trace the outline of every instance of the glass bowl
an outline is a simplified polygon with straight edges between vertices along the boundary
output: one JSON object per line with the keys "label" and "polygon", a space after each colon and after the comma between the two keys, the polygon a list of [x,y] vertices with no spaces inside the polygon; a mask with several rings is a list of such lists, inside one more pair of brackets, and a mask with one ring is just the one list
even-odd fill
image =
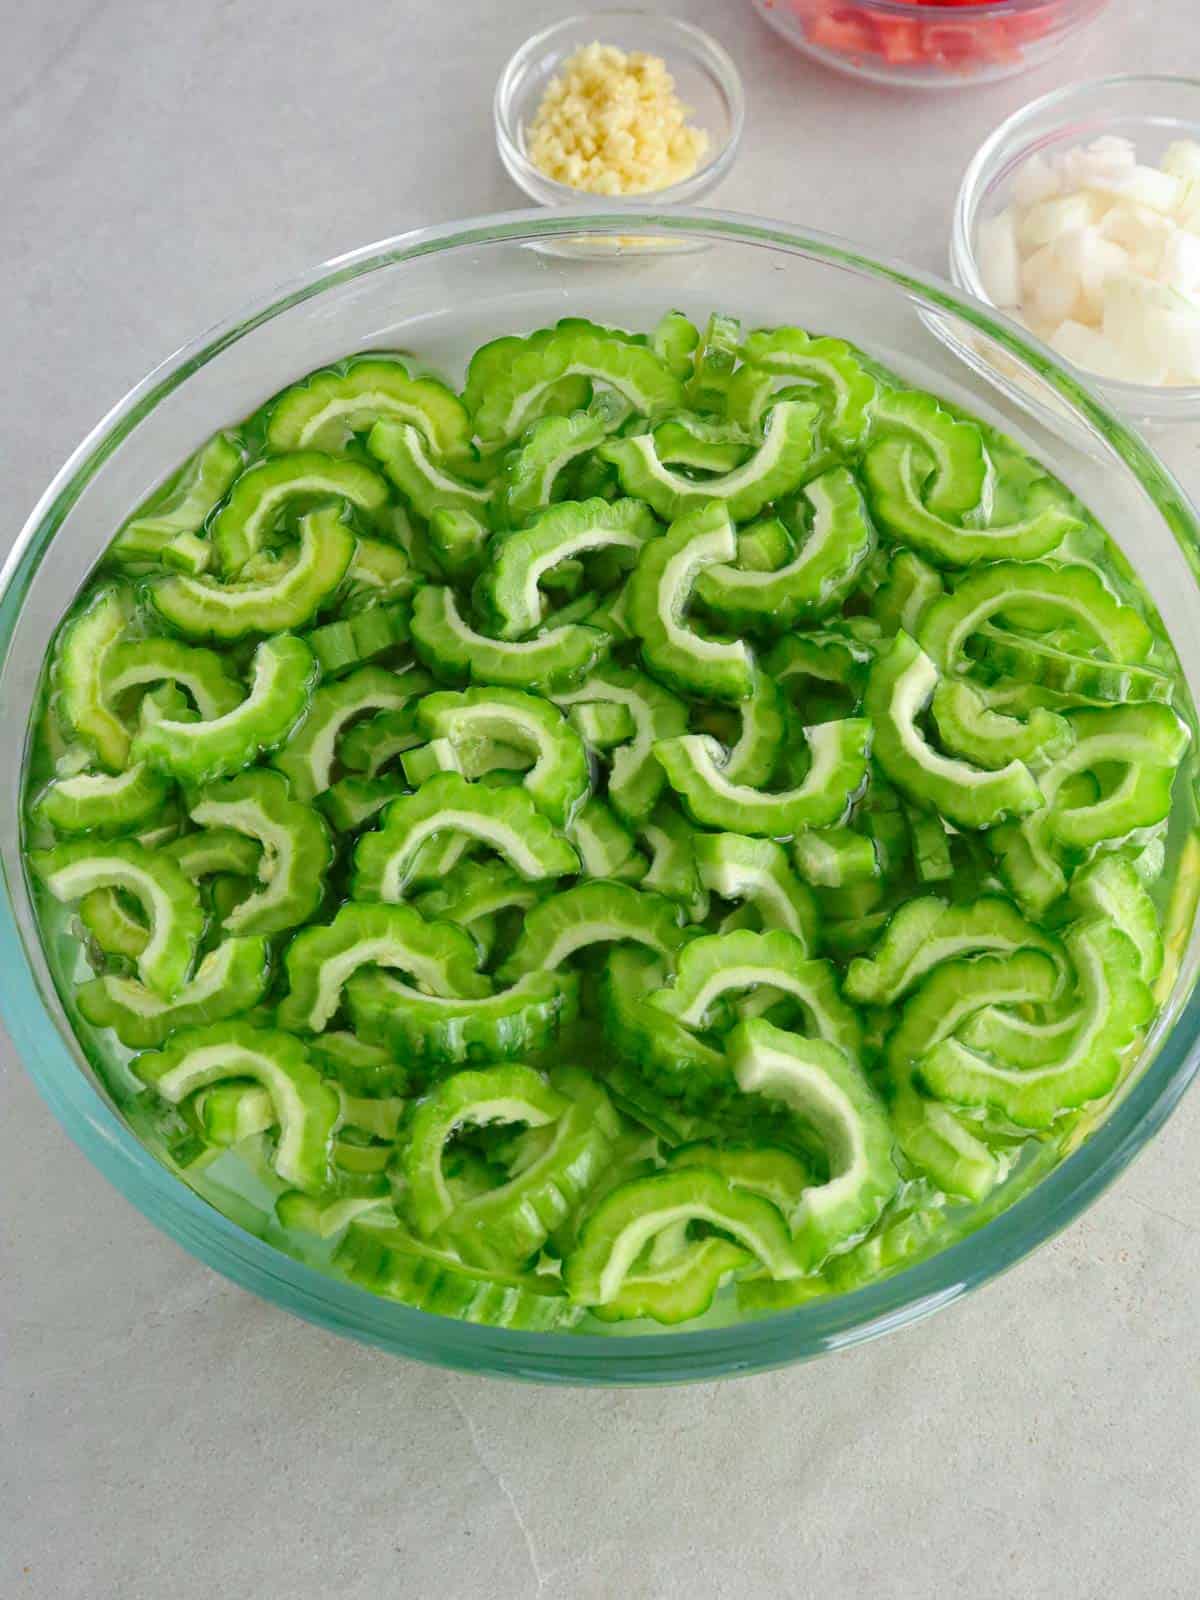
{"label": "glass bowl", "polygon": [[[494,97],[494,117],[497,145],[503,164],[515,183],[537,204],[549,206],[594,204],[600,207],[697,203],[724,179],[736,159],[744,124],[744,97],[740,73],[730,56],[715,40],[695,26],[654,12],[633,9],[602,11],[571,16],[530,37],[509,60],[499,78]],[[674,79],[677,92],[695,125],[708,133],[710,143],[705,161],[690,178],[647,194],[618,197],[593,195],[547,177],[526,156],[526,131],[552,78],[576,51],[596,41],[661,57]]]}
{"label": "glass bowl", "polygon": [[[954,282],[976,298],[987,300],[975,253],[979,224],[998,213],[1008,202],[1014,177],[1032,156],[1053,156],[1108,134],[1133,140],[1140,161],[1155,165],[1168,144],[1178,139],[1200,140],[1200,79],[1165,76],[1115,76],[1069,86],[1039,98],[1002,123],[981,147],[966,170],[957,198],[950,249],[950,268]],[[1089,377],[1115,409],[1136,421],[1168,423],[1200,420],[1200,386],[1157,387],[1093,376]]]}
{"label": "glass bowl", "polygon": [[[1192,507],[1151,451],[1077,381],[1027,342],[1018,328],[945,285],[832,238],[783,224],[705,211],[634,212],[530,211],[433,228],[377,243],[327,263],[175,353],[113,408],[63,466],[28,519],[0,576],[0,963],[5,974],[0,1009],[17,1050],[53,1111],[82,1150],[139,1209],[192,1253],[236,1282],[323,1326],[405,1356],[506,1377],[614,1385],[707,1379],[780,1365],[861,1341],[913,1322],[998,1274],[1066,1225],[1105,1188],[1164,1121],[1197,1070],[1200,997],[1192,995],[1200,956],[1194,936],[1138,1068],[1087,1141],[1060,1159],[1055,1153],[1000,1193],[1013,1204],[998,1213],[994,1199],[973,1215],[969,1237],[881,1282],[759,1320],[738,1322],[728,1305],[691,1331],[534,1334],[463,1324],[381,1299],[288,1254],[264,1204],[242,1198],[236,1221],[201,1198],[138,1140],[94,1071],[56,991],[51,968],[68,972],[75,946],[40,934],[22,859],[19,821],[27,732],[48,638],[127,511],[210,434],[314,367],[371,345],[401,348],[457,379],[469,352],[496,333],[533,329],[572,314],[647,330],[669,306],[701,319],[716,307],[753,325],[791,320],[855,339],[911,382],[936,389],[1013,434],[1104,513],[1174,636],[1193,697],[1200,688],[1200,634],[1196,629],[1200,532]],[[984,333],[1053,391],[1095,442],[1094,458],[1076,453],[954,356],[926,325],[930,313],[952,316]],[[546,244],[633,228],[688,240],[704,248],[627,264],[550,254]]]}
{"label": "glass bowl", "polygon": [[1040,65],[1101,12],[1108,0],[982,0],[978,3],[932,5],[893,0],[754,0],[756,10],[772,27],[797,48],[827,66],[864,80],[911,88],[950,88],[1002,79]]}

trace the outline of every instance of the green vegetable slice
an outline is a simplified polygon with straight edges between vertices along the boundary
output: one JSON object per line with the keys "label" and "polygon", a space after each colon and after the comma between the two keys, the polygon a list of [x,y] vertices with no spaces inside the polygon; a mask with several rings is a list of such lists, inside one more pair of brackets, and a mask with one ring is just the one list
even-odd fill
{"label": "green vegetable slice", "polygon": [[[1065,714],[1075,736],[1075,745],[1043,772],[1038,779],[1046,803],[1042,809],[1018,824],[1012,822],[994,830],[988,840],[998,854],[1001,873],[1021,904],[1032,912],[1041,912],[1066,889],[1067,879],[1058,852],[1084,852],[1163,822],[1170,809],[1174,775],[1191,739],[1186,727],[1169,707],[1156,702],[1097,708],[1084,707]],[[1118,773],[1103,794],[1093,791],[1078,799],[1071,793],[1074,781],[1096,769]]]}
{"label": "green vegetable slice", "polygon": [[319,815],[310,807],[290,798],[286,780],[277,772],[258,770],[205,786],[191,804],[191,816],[199,826],[234,830],[257,841],[261,848],[256,874],[263,885],[226,915],[221,925],[232,934],[272,934],[309,921],[323,900],[332,851],[329,835]]}
{"label": "green vegetable slice", "polygon": [[627,706],[615,702],[585,701],[568,711],[568,719],[588,748],[602,753],[634,738],[637,730],[632,714]]}
{"label": "green vegetable slice", "polygon": [[893,1136],[887,1113],[854,1059],[843,1048],[826,1040],[802,1038],[758,1019],[741,1022],[728,1039],[727,1053],[741,1091],[781,1101],[818,1132],[828,1156],[829,1181],[806,1189],[798,1206],[790,1214],[794,1253],[803,1271],[814,1271],[831,1253],[865,1235],[899,1187],[899,1176],[892,1157]]}
{"label": "green vegetable slice", "polygon": [[308,708],[318,670],[311,652],[299,638],[284,634],[265,639],[255,650],[250,686],[241,704],[223,716],[203,721],[144,717],[133,743],[134,757],[187,783],[197,784],[235,773],[284,741]]}
{"label": "green vegetable slice", "polygon": [[651,347],[681,382],[686,381],[693,373],[695,354],[701,338],[696,327],[684,313],[676,310],[664,314],[660,319],[651,337]]}
{"label": "green vegetable slice", "polygon": [[[308,1041],[310,1053],[324,1075],[337,1083],[344,1102],[350,1097],[380,1101],[402,1107],[404,1102],[400,1098],[410,1088],[408,1071],[395,1060],[389,1050],[344,1031],[326,1031]],[[357,1116],[363,1115],[361,1104],[355,1107]]]}
{"label": "green vegetable slice", "polygon": [[755,331],[748,335],[741,350],[745,365],[729,385],[728,413],[748,427],[758,419],[777,380],[811,385],[816,391],[822,407],[822,431],[839,450],[856,451],[863,439],[878,385],[849,344],[834,338],[813,338],[800,328],[785,327]]}
{"label": "green vegetable slice", "polygon": [[451,1252],[422,1243],[399,1227],[379,1228],[364,1221],[351,1226],[334,1259],[335,1267],[360,1286],[426,1312],[493,1327],[542,1332],[571,1328],[584,1313],[566,1298],[559,1281],[547,1273],[504,1274],[484,1273],[465,1265]]}
{"label": "green vegetable slice", "polygon": [[775,1205],[785,1217],[790,1216],[814,1180],[807,1165],[788,1149],[755,1145],[720,1145],[710,1142],[697,1141],[671,1150],[667,1165],[671,1168],[702,1166],[717,1171],[733,1185],[760,1195]]}
{"label": "green vegetable slice", "polygon": [[955,523],[938,515],[923,499],[936,466],[928,452],[900,437],[885,438],[869,447],[862,462],[868,501],[877,526],[884,535],[913,549],[937,566],[958,567],[981,561],[1036,560],[1056,550],[1067,536],[1081,527],[1079,519],[1063,506],[1049,505],[1036,510],[1024,520],[1005,525],[977,527]]}
{"label": "green vegetable slice", "polygon": [[267,448],[276,452],[307,450],[340,452],[354,435],[367,433],[376,422],[386,418],[418,427],[439,456],[464,455],[470,447],[471,425],[461,401],[443,384],[430,378],[412,378],[402,363],[390,356],[363,356],[318,371],[284,391],[271,406],[267,427]]}
{"label": "green vegetable slice", "polygon": [[557,827],[567,826],[587,794],[590,781],[587,753],[580,738],[557,709],[532,694],[492,687],[426,695],[417,709],[417,721],[431,738],[448,740],[457,751],[483,741],[498,740],[533,758],[533,766],[523,774],[523,786],[540,811]]}
{"label": "green vegetable slice", "polygon": [[1040,770],[1069,747],[1074,739],[1070,725],[1061,715],[1041,707],[1033,707],[1026,721],[993,711],[975,688],[963,679],[940,678],[930,704],[939,737],[947,748],[977,766],[997,771],[1017,761],[1035,771]]}
{"label": "green vegetable slice", "polygon": [[1173,694],[1171,678],[1161,672],[1144,666],[1125,665],[1065,649],[1044,638],[1018,635],[984,622],[975,635],[982,649],[982,664],[988,672],[1016,681],[1015,686],[1032,685],[1041,695],[1066,695],[1068,705],[1083,699],[1103,702],[1152,701],[1170,703]]}
{"label": "green vegetable slice", "polygon": [[416,513],[427,520],[444,511],[468,511],[485,523],[493,500],[493,488],[475,485],[458,476],[431,457],[425,436],[413,424],[384,420],[373,425],[367,439],[367,448]]}
{"label": "green vegetable slice", "polygon": [[728,393],[739,352],[741,329],[739,319],[713,312],[709,317],[693,356],[691,377],[685,387],[689,402],[702,410],[722,412],[726,409]]}
{"label": "green vegetable slice", "polygon": [[335,1091],[322,1080],[301,1041],[278,1030],[257,1028],[244,1022],[228,1021],[179,1032],[161,1052],[140,1055],[130,1064],[135,1075],[165,1100],[177,1105],[200,1088],[229,1079],[252,1079],[263,1087],[272,1098],[280,1131],[272,1166],[281,1179],[308,1193],[322,1190],[328,1182],[333,1133],[341,1105]]}
{"label": "green vegetable slice", "polygon": [[731,833],[696,835],[693,845],[698,872],[705,887],[725,900],[744,902],[753,908],[764,929],[782,928],[802,942],[807,956],[814,952],[818,930],[818,913],[815,898],[791,870],[785,850],[775,841]]}
{"label": "green vegetable slice", "polygon": [[653,1089],[686,1106],[705,1106],[728,1095],[732,1082],[725,1057],[658,1008],[649,1004],[649,996],[662,987],[667,968],[653,952],[637,946],[617,945],[610,950],[601,987],[600,1011],[607,1039],[620,1055]]}
{"label": "green vegetable slice", "polygon": [[231,640],[298,627],[309,621],[341,585],[355,554],[355,536],[343,520],[339,506],[320,508],[301,518],[296,549],[269,563],[269,569],[252,579],[224,583],[206,575],[194,577],[175,575],[154,581],[147,590],[150,603],[169,624],[189,638]]}
{"label": "green vegetable slice", "polygon": [[819,414],[816,407],[804,401],[780,401],[768,413],[761,444],[742,465],[729,472],[697,481],[667,467],[658,457],[654,435],[639,435],[610,441],[597,450],[598,457],[615,465],[626,494],[646,503],[663,519],[672,522],[703,503],[718,501],[734,521],[749,521],[766,505],[797,489],[810,473],[814,458],[814,428]]}
{"label": "green vegetable slice", "polygon": [[935,396],[918,391],[893,389],[879,393],[872,411],[872,438],[900,434],[916,441],[930,457],[933,470],[926,487],[925,503],[937,516],[962,516],[989,500],[992,471],[980,428],[972,422],[956,418],[939,404]]}
{"label": "green vegetable slice", "polygon": [[276,1126],[277,1119],[272,1096],[255,1082],[215,1084],[197,1091],[184,1102],[182,1107],[185,1118],[193,1122],[206,1143],[218,1148],[230,1148]]}
{"label": "green vegetable slice", "polygon": [[754,439],[748,431],[736,424],[682,411],[668,418],[653,429],[654,450],[659,461],[669,466],[681,466],[699,471],[723,474],[740,467],[754,451]]}
{"label": "green vegetable slice", "polygon": [[592,1314],[605,1321],[650,1318],[662,1324],[673,1325],[704,1314],[711,1306],[719,1287],[730,1273],[754,1263],[753,1254],[719,1235],[688,1240],[685,1229],[680,1243],[674,1230],[666,1229],[649,1246],[649,1261],[627,1273],[617,1293],[602,1306],[592,1307]]}
{"label": "green vegetable slice", "polygon": [[643,1250],[656,1236],[679,1223],[703,1222],[731,1236],[766,1267],[774,1278],[786,1279],[802,1275],[785,1222],[776,1208],[758,1195],[734,1187],[714,1170],[698,1167],[658,1173],[623,1185],[605,1197],[584,1224],[579,1243],[564,1262],[564,1281],[572,1298],[581,1305],[602,1306],[615,1299],[636,1267]]}
{"label": "green vegetable slice", "polygon": [[343,733],[338,746],[339,763],[353,773],[363,773],[369,778],[375,778],[402,753],[422,743],[422,734],[417,731],[417,702],[434,687],[432,681],[419,667],[405,670],[404,681],[409,686],[410,698],[400,710],[381,712],[357,722]]}
{"label": "green vegetable slice", "polygon": [[1071,929],[1065,938],[1079,980],[1081,996],[1080,1021],[1064,1050],[1052,1064],[1038,1067],[1010,1066],[993,1061],[954,1038],[943,1039],[917,1062],[917,1077],[927,1092],[955,1104],[993,1109],[1021,1128],[1048,1129],[1062,1113],[1107,1095],[1118,1081],[1123,1056],[1153,1014],[1153,997],[1138,973],[1140,955],[1130,939],[1116,927],[1098,920]]}
{"label": "green vegetable slice", "polygon": [[951,1035],[991,1003],[1019,1005],[1042,1003],[1054,997],[1062,980],[1059,966],[1039,949],[1019,949],[1003,955],[989,954],[946,960],[931,970],[908,1000],[885,1045],[891,1117],[898,1144],[910,1164],[949,1194],[980,1201],[998,1182],[1003,1170],[997,1157],[973,1128],[951,1108],[928,1098],[913,1084],[915,1067],[939,1041]]}
{"label": "green vegetable slice", "polygon": [[211,511],[218,505],[242,469],[242,450],[233,435],[218,432],[189,461],[180,472],[139,511],[122,526],[107,555],[123,566],[140,566],[160,560],[171,543],[181,535],[198,535]]}
{"label": "green vegetable slice", "polygon": [[314,628],[302,635],[318,662],[323,680],[336,678],[391,654],[411,637],[410,610],[405,602],[391,604],[373,603],[365,609]]}
{"label": "green vegetable slice", "polygon": [[1082,629],[1117,663],[1135,664],[1146,659],[1154,637],[1144,619],[1134,608],[1119,602],[1092,568],[1073,564],[1060,565],[1003,561],[963,576],[954,588],[931,606],[921,626],[920,644],[945,671],[958,671],[969,664],[963,650],[970,636],[999,613],[1027,614],[1036,605],[1039,625],[1054,625],[1064,618]]}
{"label": "green vegetable slice", "polygon": [[675,688],[707,698],[736,701],[748,698],[754,690],[755,677],[752,653],[743,642],[706,638],[687,626],[684,619],[698,577],[705,568],[733,559],[737,545],[728,512],[719,501],[697,507],[674,522],[663,537],[650,541],[643,548],[629,586],[629,620],[649,670]]}
{"label": "green vegetable slice", "polygon": [[566,1097],[565,1107],[532,1160],[511,1174],[508,1182],[465,1199],[447,1221],[445,1231],[464,1258],[480,1266],[502,1270],[527,1260],[543,1247],[552,1232],[563,1227],[580,1206],[612,1158],[621,1132],[621,1121],[600,1084],[577,1068],[558,1069],[551,1081]]}
{"label": "green vegetable slice", "polygon": [[294,937],[285,956],[289,988],[277,1011],[278,1024],[294,1032],[321,1033],[340,1006],[343,987],[354,973],[367,964],[398,969],[412,977],[420,989],[438,995],[469,998],[489,994],[491,984],[476,972],[476,951],[472,939],[461,929],[449,923],[427,922],[416,910],[404,905],[345,904],[327,927],[308,927]]}
{"label": "green vegetable slice", "polygon": [[331,1200],[304,1194],[296,1189],[280,1195],[275,1206],[276,1215],[281,1226],[287,1229],[314,1234],[323,1239],[331,1238],[343,1232],[354,1222],[372,1212],[379,1212],[388,1220],[392,1215],[386,1195],[344,1195]]}
{"label": "green vegetable slice", "polygon": [[647,862],[637,849],[634,835],[602,799],[593,796],[585,802],[567,830],[568,837],[579,854],[583,877],[597,879],[612,879],[630,882],[641,881],[648,869]]}
{"label": "green vegetable slice", "polygon": [[233,486],[224,505],[211,523],[210,536],[225,575],[236,578],[251,560],[266,546],[286,511],[314,500],[332,498],[348,502],[368,515],[380,512],[388,499],[387,484],[377,472],[359,461],[308,450],[260,461],[243,472]]}
{"label": "green vegetable slice", "polygon": [[541,891],[504,862],[494,859],[481,861],[469,860],[461,862],[439,884],[420,895],[413,903],[422,916],[429,920],[450,922],[467,928],[504,910],[527,910],[537,904]]}
{"label": "green vegetable slice", "polygon": [[119,641],[108,650],[104,663],[104,684],[107,695],[114,699],[133,689],[169,682],[188,693],[202,718],[210,719],[225,715],[236,707],[243,697],[244,689],[220,655],[210,650],[161,637]]}
{"label": "green vegetable slice", "polygon": [[846,719],[803,729],[811,763],[803,782],[789,790],[770,792],[730,782],[723,769],[721,744],[708,736],[689,735],[656,743],[655,755],[665,770],[668,782],[682,800],[689,814],[702,826],[764,837],[783,837],[810,827],[828,827],[840,821],[867,780],[871,723],[865,720]]}
{"label": "green vegetable slice", "polygon": [[753,692],[749,698],[739,703],[740,728],[736,741],[729,747],[723,770],[728,781],[753,787],[761,786],[769,781],[778,763],[787,732],[786,703],[781,692],[771,679],[760,671],[756,673]]}
{"label": "green vegetable slice", "polygon": [[203,957],[193,977],[168,1000],[138,981],[110,974],[93,979],[80,986],[76,996],[81,1014],[94,1026],[111,1028],[126,1047],[142,1049],[158,1046],[174,1031],[224,1020],[250,1010],[265,996],[270,972],[269,949],[263,938],[230,938]]}
{"label": "green vegetable slice", "polygon": [[105,956],[123,956],[134,962],[140,956],[150,938],[148,928],[121,891],[107,887],[91,891],[81,899],[78,909],[80,921],[87,933]]}
{"label": "green vegetable slice", "polygon": [[87,833],[120,834],[136,831],[162,813],[170,793],[170,785],[162,776],[144,763],[137,763],[118,774],[85,772],[54,780],[36,802],[35,813],[59,832],[72,834]]}
{"label": "green vegetable slice", "polygon": [[30,852],[30,866],[55,898],[64,902],[80,901],[97,889],[117,888],[132,896],[140,907],[150,936],[137,957],[139,975],[148,988],[167,999],[176,994],[187,980],[204,926],[204,915],[197,887],[167,855],[147,849],[131,840],[105,842],[87,839],[60,844],[49,850]]}
{"label": "green vegetable slice", "polygon": [[407,1187],[406,1207],[419,1233],[427,1237],[435,1233],[453,1212],[454,1203],[443,1168],[444,1147],[464,1125],[481,1126],[496,1123],[521,1123],[535,1128],[555,1121],[565,1113],[569,1101],[528,1065],[511,1064],[478,1071],[460,1072],[442,1082],[428,1096],[416,1103],[406,1129],[402,1160]]}
{"label": "green vegetable slice", "polygon": [[599,550],[626,550],[635,556],[658,531],[658,525],[648,508],[634,499],[581,501],[565,501],[539,512],[528,526],[496,536],[490,547],[488,565],[478,585],[479,603],[496,617],[501,638],[512,640],[532,632],[541,623],[544,609],[539,584],[562,563]]}
{"label": "green vegetable slice", "polygon": [[640,885],[678,903],[689,922],[702,922],[708,914],[709,898],[700,878],[695,856],[695,831],[677,809],[663,800],[641,828],[638,837],[651,856]]}
{"label": "green vegetable slice", "polygon": [[317,797],[316,804],[334,831],[340,834],[359,832],[393,800],[408,791],[407,782],[396,776],[388,775],[381,778],[361,778],[350,776],[339,780]]}
{"label": "green vegetable slice", "polygon": [[874,754],[886,775],[901,789],[963,828],[989,828],[1006,815],[1022,816],[1040,807],[1043,796],[1036,779],[1022,763],[1014,761],[992,772],[940,753],[927,742],[917,723],[937,687],[939,673],[934,661],[902,630],[870,670],[864,705],[874,729]]}
{"label": "green vegetable slice", "polygon": [[486,447],[515,440],[538,412],[538,402],[566,377],[589,378],[618,392],[639,412],[652,416],[680,407],[683,388],[666,363],[652,349],[606,329],[577,319],[553,329],[541,330],[524,339],[505,338],[484,346],[471,359],[463,397],[478,436]]}
{"label": "green vegetable slice", "polygon": [[649,996],[649,1003],[688,1028],[704,1029],[712,1019],[713,1008],[729,993],[762,987],[785,993],[799,1002],[813,1031],[821,1038],[852,1054],[858,1051],[861,1041],[857,1018],[841,999],[833,969],[828,962],[809,960],[803,942],[780,928],[763,933],[741,928],[730,933],[704,936],[691,941],[678,953],[675,983]]}
{"label": "green vegetable slice", "polygon": [[1127,856],[1111,854],[1100,857],[1076,873],[1071,880],[1069,892],[1071,902],[1081,914],[1098,916],[1121,930],[1133,943],[1139,954],[1139,975],[1144,982],[1152,984],[1163,968],[1164,950],[1157,909],[1133,862]]}
{"label": "green vegetable slice", "polygon": [[57,644],[53,673],[57,708],[66,728],[95,752],[101,764],[113,773],[123,770],[129,758],[131,735],[112,707],[107,680],[107,661],[123,637],[131,619],[131,601],[127,589],[118,585],[104,585],[90,594],[63,627]]}
{"label": "green vegetable slice", "polygon": [[602,629],[578,623],[552,624],[531,640],[501,641],[478,632],[463,620],[452,589],[428,584],[414,596],[411,628],[414,647],[423,661],[438,675],[453,682],[469,682],[542,692],[564,689],[585,676],[609,648],[610,638]]}
{"label": "green vegetable slice", "polygon": [[313,694],[304,718],[282,749],[273,754],[272,765],[287,776],[293,797],[307,803],[330,787],[338,753],[338,744],[344,730],[356,719],[371,711],[399,711],[428,685],[423,674],[396,673],[383,668],[366,666],[333,683],[320,685]]}
{"label": "green vegetable slice", "polygon": [[870,957],[852,960],[845,976],[845,995],[857,1004],[889,1007],[905,995],[933,969],[949,960],[986,952],[1011,953],[1024,948],[1040,951],[1065,968],[1064,954],[1056,941],[1024,918],[1009,901],[991,894],[968,903],[954,904],[933,895],[907,900],[892,916]]}
{"label": "green vegetable slice", "polygon": [[699,575],[696,585],[697,598],[722,621],[737,627],[765,626],[776,632],[787,629],[803,618],[819,618],[839,608],[851,592],[873,545],[873,534],[860,491],[851,472],[838,466],[805,486],[799,503],[808,510],[809,531],[796,558],[772,570],[756,570],[737,565],[713,565]]}
{"label": "green vegetable slice", "polygon": [[388,1046],[402,1062],[437,1068],[467,1061],[496,1061],[537,1054],[555,1041],[560,1029],[573,1020],[577,1010],[577,981],[573,974],[530,973],[500,993],[479,999],[442,998],[420,994],[382,972],[358,973],[346,985],[346,996],[355,1029],[370,1043]]}
{"label": "green vegetable slice", "polygon": [[845,826],[823,829],[811,829],[798,835],[793,844],[792,854],[801,877],[809,884],[820,887],[841,888],[878,879],[882,873],[882,865],[877,845],[871,837]]}
{"label": "green vegetable slice", "polygon": [[443,773],[428,780],[416,792],[393,801],[386,812],[382,829],[361,838],[355,852],[355,897],[391,901],[400,900],[412,878],[417,851],[435,834],[453,832],[464,834],[500,854],[524,877],[534,881],[578,872],[578,856],[567,840],[541,815],[528,795],[517,789],[493,790],[470,783],[457,773]]}
{"label": "green vegetable slice", "polygon": [[885,576],[871,599],[871,615],[889,638],[901,629],[918,638],[922,624],[931,607],[945,592],[941,574],[912,551],[901,548],[890,552]]}
{"label": "green vegetable slice", "polygon": [[637,825],[652,812],[665,784],[665,776],[653,750],[658,741],[686,732],[688,709],[681,700],[646,675],[627,668],[606,665],[592,672],[578,688],[554,695],[558,705],[585,706],[594,702],[627,708],[634,725],[633,738],[612,753],[607,795],[615,810],[628,821]]}
{"label": "green vegetable slice", "polygon": [[669,900],[618,882],[595,881],[577,884],[542,901],[529,910],[511,955],[500,971],[501,977],[511,980],[531,971],[558,971],[581,949],[603,943],[633,941],[668,957],[678,949],[683,939],[680,912]]}
{"label": "green vegetable slice", "polygon": [[571,463],[603,443],[609,432],[609,418],[592,409],[563,416],[545,417],[531,424],[506,458],[503,471],[504,484],[500,504],[504,519],[510,527],[518,527],[552,503],[560,475]]}

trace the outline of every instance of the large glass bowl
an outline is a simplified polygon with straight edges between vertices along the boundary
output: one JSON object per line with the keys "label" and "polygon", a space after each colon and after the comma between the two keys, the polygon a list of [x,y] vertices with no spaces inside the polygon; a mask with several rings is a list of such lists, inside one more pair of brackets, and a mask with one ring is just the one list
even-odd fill
{"label": "large glass bowl", "polygon": [[[760,1320],[738,1322],[731,1310],[700,1330],[645,1334],[529,1334],[463,1324],[392,1304],[300,1262],[255,1234],[256,1219],[242,1210],[243,1227],[205,1202],[139,1143],[116,1111],[73,1034],[51,978],[20,854],[20,788],[30,712],[52,631],[124,514],[211,433],[313,367],[370,345],[401,348],[457,378],[467,354],[487,338],[577,315],[645,329],[669,306],[701,318],[716,307],[754,325],[791,321],[854,339],[913,382],[935,388],[1016,435],[1098,510],[1141,574],[1176,642],[1194,697],[1200,678],[1197,522],[1188,501],[1145,444],[1012,324],[944,284],[863,254],[845,242],[785,225],[715,212],[520,212],[401,236],[335,259],[176,353],[113,408],[68,460],[33,511],[0,577],[0,773],[4,891],[0,898],[0,1011],[22,1058],[57,1117],[85,1153],[136,1206],[205,1263],[311,1321],[394,1352],[445,1365],[510,1377],[614,1385],[712,1378],[780,1365],[860,1341],[917,1320],[1007,1268],[1078,1216],[1160,1127],[1197,1070],[1200,1021],[1195,937],[1136,1072],[1088,1139],[1002,1208],[991,1202],[972,1233],[943,1252],[865,1289]],[[1060,400],[1092,441],[1085,455],[1039,427],[1016,400],[961,364],[928,324],[936,319],[967,326]],[[602,258],[572,244],[611,235],[614,249]],[[691,250],[645,248],[647,233]]]}

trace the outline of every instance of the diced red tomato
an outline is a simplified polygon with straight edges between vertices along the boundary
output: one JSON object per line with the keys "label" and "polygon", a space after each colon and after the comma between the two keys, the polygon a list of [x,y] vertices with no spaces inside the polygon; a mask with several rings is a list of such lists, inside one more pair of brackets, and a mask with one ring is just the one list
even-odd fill
{"label": "diced red tomato", "polygon": [[[868,0],[855,4],[840,0],[789,0],[810,42],[832,52],[854,56],[878,56],[894,66],[929,66],[960,74],[973,68],[1020,60],[1021,46],[1044,36],[1056,26],[1060,16],[1059,0],[1051,0],[1018,14],[1008,9],[1011,0],[909,0],[933,14],[941,13],[945,20],[905,18],[881,12]],[[965,6],[994,6],[996,15],[953,21],[945,14]]]}
{"label": "diced red tomato", "polygon": [[859,17],[849,16],[841,19],[830,12],[811,19],[808,31],[809,38],[815,43],[838,53],[858,55],[878,53],[874,32],[869,21]]}
{"label": "diced red tomato", "polygon": [[879,51],[885,59],[894,64],[916,64],[925,61],[925,52],[922,36],[923,23],[879,15],[873,21],[879,41]]}

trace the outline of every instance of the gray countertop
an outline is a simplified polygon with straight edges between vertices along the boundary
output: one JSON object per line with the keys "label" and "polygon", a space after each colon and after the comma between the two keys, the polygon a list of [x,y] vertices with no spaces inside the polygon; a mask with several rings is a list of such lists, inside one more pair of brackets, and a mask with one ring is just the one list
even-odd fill
{"label": "gray countertop", "polygon": [[[183,1254],[106,1185],[69,1144],[5,1045],[0,1056],[0,1594],[7,1600],[185,1600],[215,1595],[318,1600],[594,1600],[763,1600],[778,1593],[895,1600],[969,1593],[978,1600],[1193,1600],[1200,1580],[1200,1397],[1195,1332],[1200,1316],[1200,1094],[1193,1093],[1149,1152],[1077,1226],[990,1288],[916,1329],[816,1364],[737,1383],[653,1392],[540,1391],[422,1369],[326,1335],[245,1294]],[[0,388],[7,540],[78,437],[154,362],[211,321],[321,257],[415,225],[520,205],[494,154],[489,96],[501,62],[526,33],[567,10],[543,0],[387,5],[380,0],[67,0],[9,9],[0,79],[6,380]],[[713,30],[740,61],[751,91],[745,150],[717,203],[817,224],[942,272],[951,206],[964,162],[1001,117],[1059,82],[1119,70],[1183,71],[1200,63],[1200,15],[1193,0],[1114,0],[1107,23],[1054,64],[1016,82],[938,97],[903,96],[828,77],[788,50],[738,0],[678,0],[669,8]],[[1199,426],[1161,441],[1186,483],[1200,491]]]}

